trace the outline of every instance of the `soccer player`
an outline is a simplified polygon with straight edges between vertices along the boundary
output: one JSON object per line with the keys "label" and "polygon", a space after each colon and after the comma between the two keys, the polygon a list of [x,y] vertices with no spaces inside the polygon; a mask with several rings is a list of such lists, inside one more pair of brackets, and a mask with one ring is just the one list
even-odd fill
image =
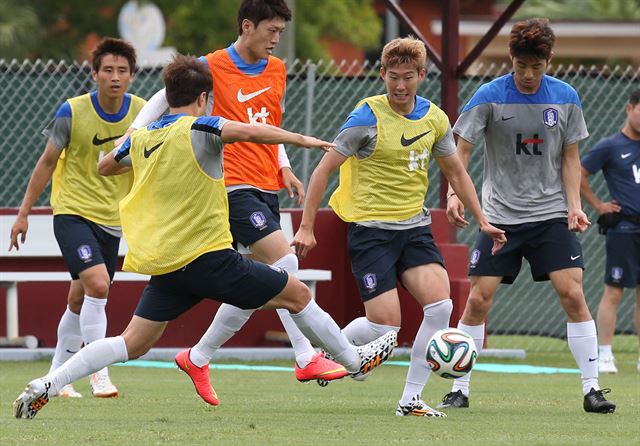
{"label": "soccer player", "polygon": [[[391,331],[365,346],[356,348],[348,342],[332,318],[311,299],[309,289],[294,276],[283,270],[245,258],[231,247],[232,237],[229,228],[228,204],[223,175],[223,144],[246,140],[269,144],[286,143],[309,147],[330,148],[330,143],[268,125],[240,123],[216,116],[202,117],[212,86],[211,74],[205,65],[190,57],[178,56],[164,69],[163,78],[170,107],[170,114],[135,133],[99,163],[100,173],[108,175],[123,172],[129,162],[135,175],[131,191],[120,203],[123,231],[129,247],[123,269],[151,275],[130,323],[121,336],[105,338],[87,345],[69,360],[47,376],[33,380],[14,402],[14,415],[18,418],[33,418],[52,396],[70,382],[110,364],[136,358],[148,351],[160,337],[168,323],[205,298],[211,298],[243,308],[286,308],[305,335],[324,348],[355,377],[362,375],[386,360],[395,347],[396,333]],[[211,387],[208,403],[216,406],[219,401]]]}
{"label": "soccer player", "polygon": [[[210,70],[213,77],[212,105],[211,114],[242,122],[270,124],[280,126],[284,109],[286,70],[284,63],[272,55],[287,21],[291,20],[291,12],[284,0],[242,0],[237,17],[239,38],[228,47],[199,58]],[[292,196],[292,189],[297,190],[299,206],[304,198],[304,187],[292,173],[283,145],[267,144],[241,141],[230,145],[224,152],[225,183],[228,190],[231,232],[240,252],[255,260],[283,269],[292,274],[298,272],[298,259],[291,249],[280,227],[279,203],[277,193],[284,185]],[[199,342],[189,351],[180,353],[179,366],[195,379],[208,381],[205,368],[217,350],[245,324],[254,310],[223,304],[219,309],[210,327]],[[321,378],[327,380],[340,378],[348,374],[345,369],[315,351],[285,309],[279,309],[278,314],[285,328],[295,353],[295,375],[298,380],[307,381]],[[132,125],[132,130],[144,126],[161,115],[167,109],[166,93],[162,90],[153,96]],[[182,367],[185,355],[189,361],[189,367]]]}
{"label": "soccer player", "polygon": [[[581,193],[587,201],[601,216],[601,232],[606,232],[606,248],[605,287],[598,309],[597,320],[599,343],[598,367],[600,373],[618,373],[611,346],[616,324],[616,311],[623,294],[624,288],[636,288],[635,322],[636,331],[640,336],[640,90],[635,90],[630,95],[626,108],[627,119],[622,130],[598,142],[582,159],[582,172]],[[602,170],[612,201],[603,202],[596,196],[589,183],[588,176]],[[640,357],[636,367],[640,373]]]}
{"label": "soccer player", "polygon": [[[105,309],[110,286],[114,275],[121,232],[118,201],[127,194],[132,183],[132,175],[108,178],[99,175],[96,167],[99,160],[113,148],[113,141],[123,135],[144,104],[144,100],[126,92],[132,80],[136,62],[135,50],[131,45],[119,39],[104,38],[92,52],[92,76],[97,85],[97,91],[69,99],[59,108],[53,120],[44,132],[49,138],[44,150],[35,167],[11,232],[10,250],[25,242],[28,229],[28,214],[50,180],[52,180],[51,206],[54,214],[54,232],[72,279],[68,295],[68,306],[59,323],[56,347],[50,370],[54,371],[85,344],[104,338],[107,325]],[[111,382],[106,368],[91,375],[90,380],[93,395],[97,397],[115,397],[119,392]],[[59,396],[82,397],[70,384],[59,391]]]}
{"label": "soccer player", "polygon": [[398,333],[401,323],[400,305],[396,283],[400,281],[422,307],[424,316],[413,345],[410,365],[404,390],[396,411],[397,416],[445,416],[427,405],[421,398],[421,393],[431,373],[425,358],[428,341],[437,330],[448,327],[452,306],[448,277],[442,257],[434,242],[430,227],[431,217],[424,203],[428,187],[428,164],[432,157],[472,212],[484,233],[494,241],[493,248],[496,252],[505,242],[504,231],[490,225],[482,213],[474,187],[458,156],[448,119],[444,112],[427,99],[415,94],[426,73],[426,49],[421,41],[411,37],[394,39],[383,47],[380,74],[385,83],[387,94],[365,98],[351,112],[335,140],[336,148],[325,155],[311,176],[301,224],[292,242],[303,259],[316,244],[313,230],[316,217],[331,173],[340,167],[339,186],[328,202],[338,216],[348,224],[348,245],[352,268],[367,315],[354,320],[342,330],[353,345],[362,345],[391,330]]}
{"label": "soccer player", "polygon": [[[499,283],[512,284],[519,272],[523,256],[529,261],[534,281],[551,280],[568,319],[567,334],[569,347],[582,373],[583,407],[588,412],[613,412],[616,406],[605,398],[598,382],[596,327],[585,301],[582,287],[583,261],[581,246],[573,232],[584,232],[591,224],[580,206],[580,165],[578,143],[588,135],[578,94],[570,85],[544,74],[551,59],[555,37],[547,19],[532,19],[516,23],[510,31],[509,45],[513,71],[480,87],[464,108],[452,131],[458,136],[457,146],[466,167],[473,147],[481,138],[485,137],[484,168],[482,194],[483,210],[493,224],[505,230],[508,242],[498,254],[491,255],[492,240],[480,233],[470,257],[469,272],[471,279],[470,295],[458,327],[473,336],[479,350],[483,347],[485,327],[484,323]],[[455,381],[451,392],[445,396],[439,408],[469,407],[470,373]],[[455,191],[449,188],[447,210],[450,221],[460,227],[465,227],[464,208]]]}

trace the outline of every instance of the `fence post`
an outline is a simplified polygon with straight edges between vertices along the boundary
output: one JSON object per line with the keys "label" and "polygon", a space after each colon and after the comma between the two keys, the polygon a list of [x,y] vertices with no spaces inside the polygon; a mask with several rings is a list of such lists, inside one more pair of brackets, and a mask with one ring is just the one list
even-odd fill
{"label": "fence post", "polygon": [[[310,63],[307,68],[306,89],[306,101],[305,120],[304,133],[307,135],[312,135],[313,129],[314,92],[315,90],[316,70],[317,68],[316,64]],[[303,182],[305,189],[308,185],[310,175],[309,171],[310,155],[310,150],[303,150]]]}

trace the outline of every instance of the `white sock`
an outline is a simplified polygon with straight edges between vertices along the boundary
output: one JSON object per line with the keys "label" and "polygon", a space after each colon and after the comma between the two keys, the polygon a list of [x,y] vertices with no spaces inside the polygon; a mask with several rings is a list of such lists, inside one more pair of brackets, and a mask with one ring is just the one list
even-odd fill
{"label": "white sock", "polygon": [[417,394],[419,398],[430,376],[431,371],[426,362],[426,352],[428,342],[435,332],[448,326],[453,306],[451,299],[446,299],[423,307],[424,318],[415,337],[411,352],[411,359],[400,404],[405,405],[409,403]]}
{"label": "white sock", "polygon": [[608,359],[613,357],[612,349],[612,345],[599,345],[599,357],[602,359]]}
{"label": "white sock", "polygon": [[582,378],[583,393],[586,395],[592,388],[596,390],[600,389],[598,381],[598,361],[597,332],[595,322],[592,320],[588,321],[575,323],[567,323],[567,331],[568,345],[581,372]]}
{"label": "white sock", "polygon": [[[285,309],[278,309],[277,312],[288,336],[295,354],[296,360],[298,366],[304,368],[316,353],[311,343],[299,329],[295,323],[291,318],[289,312]],[[272,264],[272,266],[283,269],[293,276],[298,272],[298,260],[296,255],[291,253],[284,256]]]}
{"label": "white sock", "polygon": [[[106,336],[107,321],[105,308],[107,303],[107,299],[96,298],[85,295],[79,318],[80,327],[83,339],[86,344],[102,339]],[[105,369],[98,372],[105,375],[109,372]]]}
{"label": "white sock", "polygon": [[202,367],[208,364],[216,351],[236,333],[248,320],[255,310],[254,309],[244,310],[228,304],[222,304],[216,313],[212,323],[196,345],[191,348],[190,355],[190,359],[197,367]]}
{"label": "white sock", "polygon": [[48,376],[52,383],[52,387],[55,391],[50,395],[54,396],[66,385],[79,379],[84,376],[88,376],[114,363],[127,361],[128,354],[125,342],[122,336],[104,338],[93,342],[87,345]]}
{"label": "white sock", "polygon": [[[484,341],[485,324],[475,325],[476,326],[467,325],[459,321],[457,328],[467,332],[473,339],[479,355],[480,355]],[[470,382],[472,371],[463,376],[463,377],[455,379],[452,388],[452,392],[461,391],[464,395],[468,397],[470,392]]]}
{"label": "white sock", "polygon": [[342,329],[342,332],[353,345],[360,346],[368,343],[376,339],[392,330],[399,333],[400,327],[396,326],[391,326],[379,324],[370,321],[365,317],[361,317],[355,319]]}
{"label": "white sock", "polygon": [[79,315],[72,312],[67,305],[67,307],[60,320],[57,331],[57,340],[54,357],[53,357],[49,372],[49,374],[60,366],[72,356],[79,351],[82,346],[83,342],[82,336],[80,328]]}
{"label": "white sock", "polygon": [[360,356],[355,346],[349,343],[347,339],[341,332],[338,326],[328,313],[321,309],[313,299],[303,310],[296,314],[291,314],[292,319],[307,338],[329,352],[337,362],[341,364],[351,373],[357,372],[360,368]]}

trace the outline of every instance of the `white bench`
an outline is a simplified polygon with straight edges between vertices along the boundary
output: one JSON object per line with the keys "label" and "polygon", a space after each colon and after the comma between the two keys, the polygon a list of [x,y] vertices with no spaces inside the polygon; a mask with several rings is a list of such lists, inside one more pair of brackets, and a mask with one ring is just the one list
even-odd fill
{"label": "white bench", "polygon": [[[6,288],[6,338],[0,337],[0,346],[18,344],[34,347],[35,338],[27,336],[19,337],[18,290],[18,284],[25,282],[66,282],[72,280],[68,272],[6,272],[0,271],[0,288]],[[29,227],[26,242],[19,250],[6,251],[0,247],[0,258],[15,258],[62,257],[53,232],[53,215],[30,215],[29,220]],[[297,277],[309,287],[313,298],[315,298],[317,281],[331,281],[331,270],[305,269],[298,272]],[[147,281],[150,276],[133,273],[119,271],[115,273],[114,282]],[[15,219],[15,215],[0,215],[0,239],[7,240],[12,225]],[[290,241],[293,237],[293,228],[290,213],[281,213],[281,224],[286,237]],[[127,250],[127,246],[123,238],[120,244],[118,255],[124,256]]]}

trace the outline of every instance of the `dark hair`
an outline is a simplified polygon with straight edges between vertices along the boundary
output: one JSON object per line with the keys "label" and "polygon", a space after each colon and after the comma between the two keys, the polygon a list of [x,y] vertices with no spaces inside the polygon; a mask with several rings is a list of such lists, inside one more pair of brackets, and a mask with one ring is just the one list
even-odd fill
{"label": "dark hair", "polygon": [[170,107],[182,107],[193,103],[202,92],[210,93],[213,87],[212,77],[208,65],[193,57],[178,54],[173,57],[173,61],[164,67],[163,74],[163,81],[166,88],[166,97]]}
{"label": "dark hair", "polygon": [[555,42],[555,36],[553,31],[549,25],[549,19],[536,18],[518,22],[514,24],[511,30],[509,40],[509,46],[511,57],[524,58],[534,57],[538,59],[550,60],[552,54],[552,50]]}
{"label": "dark hair", "polygon": [[93,50],[91,53],[92,63],[92,67],[95,72],[99,71],[102,61],[102,59],[105,55],[110,54],[126,58],[129,64],[130,73],[134,73],[136,62],[136,53],[134,47],[127,42],[121,39],[106,37],[101,40]]}
{"label": "dark hair", "polygon": [[249,19],[256,27],[262,20],[270,20],[276,17],[282,18],[286,22],[291,21],[292,13],[285,1],[286,0],[243,0],[238,10],[237,18],[238,30],[238,34],[242,35],[242,23],[244,19]]}
{"label": "dark hair", "polygon": [[640,101],[640,89],[635,89],[637,90],[632,91],[629,97],[629,104],[630,104],[635,107]]}

